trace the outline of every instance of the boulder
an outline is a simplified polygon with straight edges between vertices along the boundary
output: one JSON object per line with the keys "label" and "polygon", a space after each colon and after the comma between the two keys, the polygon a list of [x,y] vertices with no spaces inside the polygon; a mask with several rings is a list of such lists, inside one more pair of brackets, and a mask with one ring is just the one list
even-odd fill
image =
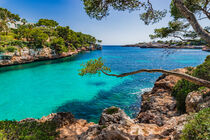
{"label": "boulder", "polygon": [[131,118],[127,116],[124,111],[119,108],[112,106],[114,107],[112,107],[105,109],[104,110],[102,113],[101,117],[100,118],[99,124],[102,125],[107,125],[115,123],[115,124],[119,124],[128,125],[134,123],[134,121],[130,119]]}
{"label": "boulder", "polygon": [[194,91],[189,93],[186,98],[185,102],[186,106],[186,112],[189,113],[197,112],[205,108],[210,107],[210,89],[206,88],[205,89],[198,91]]}

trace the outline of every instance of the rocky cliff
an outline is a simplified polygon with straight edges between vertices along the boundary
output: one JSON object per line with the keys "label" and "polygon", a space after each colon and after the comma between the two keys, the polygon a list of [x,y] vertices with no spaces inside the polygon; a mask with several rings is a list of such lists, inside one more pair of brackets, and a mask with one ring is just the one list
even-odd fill
{"label": "rocky cliff", "polygon": [[[124,111],[119,108],[115,107],[111,107],[103,110],[98,124],[89,123],[85,120],[79,120],[75,119],[71,113],[60,113],[50,114],[49,116],[41,118],[40,120],[28,119],[22,121],[37,121],[42,122],[49,121],[53,121],[59,126],[57,130],[60,131],[60,135],[58,139],[65,140],[130,140],[154,140],[161,139],[165,140],[178,139],[187,120],[188,114],[192,112],[197,112],[203,108],[210,107],[210,89],[206,89],[202,91],[196,92],[190,92],[186,99],[187,114],[180,114],[176,109],[176,103],[175,99],[171,96],[172,89],[177,82],[180,79],[174,76],[168,75],[163,75],[158,78],[151,92],[147,92],[142,95],[141,110],[136,118],[132,119],[126,115]],[[178,69],[174,71],[182,72],[186,72],[186,69]]]}
{"label": "rocky cliff", "polygon": [[16,51],[13,53],[8,53],[0,54],[0,67],[5,66],[21,64],[30,63],[30,62],[46,60],[56,59],[71,56],[77,54],[80,52],[85,51],[91,51],[101,49],[102,47],[98,45],[93,45],[89,47],[82,47],[81,49],[71,50],[67,51],[69,52],[64,52],[60,54],[58,54],[52,49],[48,47],[37,49],[29,49],[28,47],[20,48]]}

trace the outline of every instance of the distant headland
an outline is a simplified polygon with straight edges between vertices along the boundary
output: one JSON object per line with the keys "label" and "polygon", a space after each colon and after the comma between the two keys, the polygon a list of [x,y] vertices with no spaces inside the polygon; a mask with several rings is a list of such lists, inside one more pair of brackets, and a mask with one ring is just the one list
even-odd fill
{"label": "distant headland", "polygon": [[131,44],[121,46],[123,47],[133,47],[148,48],[158,48],[173,49],[202,49],[204,51],[210,51],[210,47],[209,49],[206,45],[202,44],[190,44],[177,42],[175,43],[155,42],[150,42],[146,43],[141,43]]}

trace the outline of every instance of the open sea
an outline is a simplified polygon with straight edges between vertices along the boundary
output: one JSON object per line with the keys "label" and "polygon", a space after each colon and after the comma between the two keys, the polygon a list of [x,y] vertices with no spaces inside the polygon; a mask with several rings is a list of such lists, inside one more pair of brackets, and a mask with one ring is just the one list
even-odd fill
{"label": "open sea", "polygon": [[132,47],[108,46],[103,46],[103,50],[81,53],[75,56],[56,60],[44,61],[21,65],[0,68],[0,120],[19,120],[27,118],[38,118],[57,112],[72,112],[75,116],[77,118],[87,119],[89,121],[97,122],[103,109],[112,106],[116,106],[124,109],[129,116],[134,117],[140,108],[141,99],[141,95],[143,92],[151,90],[155,81],[161,74],[159,73],[142,73],[123,78],[110,77],[102,74],[101,75],[87,76],[82,77],[78,75],[78,70],[82,67],[79,65],[91,59],[101,57],[105,60],[105,64],[112,69],[112,73],[118,74],[143,69],[165,69],[169,70],[191,66],[195,66],[201,64],[209,53],[200,50],[190,49],[173,50],[159,49],[143,49]]}

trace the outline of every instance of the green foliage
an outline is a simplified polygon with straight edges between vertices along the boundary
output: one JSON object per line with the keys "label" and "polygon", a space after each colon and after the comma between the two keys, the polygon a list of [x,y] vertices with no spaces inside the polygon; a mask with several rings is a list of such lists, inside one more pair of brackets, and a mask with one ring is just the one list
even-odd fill
{"label": "green foliage", "polygon": [[8,33],[10,30],[8,25],[11,23],[16,24],[17,21],[20,21],[20,19],[19,15],[11,13],[11,12],[4,8],[1,8],[0,6],[0,31],[4,32],[4,33],[8,34]]}
{"label": "green foliage", "polygon": [[13,41],[8,42],[8,45],[20,47],[23,48],[21,47],[25,47],[29,44],[28,43],[27,41],[16,40],[13,40]]}
{"label": "green foliage", "polygon": [[106,72],[111,72],[111,69],[105,66],[104,67],[104,63],[101,57],[100,58],[92,60],[92,59],[85,63],[86,64],[81,64],[81,65],[83,68],[79,70],[79,75],[82,76],[90,74],[89,75],[97,74],[97,72],[100,76],[102,70]]}
{"label": "green foliage", "polygon": [[198,77],[202,79],[209,80],[210,82],[210,56],[209,54],[206,58],[204,63],[198,66],[197,67],[194,71],[193,76],[194,76]]}
{"label": "green foliage", "polygon": [[161,19],[162,21],[162,18],[166,16],[167,10],[162,10],[164,11],[158,10],[150,10],[142,14],[140,14],[140,18],[143,22],[144,21],[145,24],[148,25],[151,23],[152,24],[159,22]]}
{"label": "green foliage", "polygon": [[67,52],[68,50],[69,49],[65,46],[65,42],[63,38],[59,37],[60,38],[54,38],[51,43],[51,46],[56,52],[57,53],[59,54],[63,52]]}
{"label": "green foliage", "polygon": [[205,108],[207,109],[204,109],[192,116],[188,122],[185,126],[183,130],[183,133],[181,137],[182,140],[209,140],[210,138],[210,108]]}
{"label": "green foliage", "polygon": [[56,29],[57,32],[59,37],[62,37],[66,42],[68,39],[68,37],[70,33],[70,29],[69,26],[64,27],[60,26],[59,25]]}
{"label": "green foliage", "polygon": [[6,51],[4,47],[0,47],[0,53],[4,53]]}
{"label": "green foliage", "polygon": [[40,26],[51,27],[55,27],[59,25],[56,21],[47,19],[40,19],[36,25],[36,26]]}
{"label": "green foliage", "polygon": [[[2,8],[0,8],[0,45],[4,47],[12,46],[21,47],[19,48],[26,47],[33,48],[33,49],[37,48],[50,47],[54,49],[58,53],[66,52],[70,50],[74,50],[81,47],[88,47],[93,44],[96,44],[97,41],[95,37],[92,36],[87,34],[79,33],[75,32],[68,27],[57,26],[59,25],[56,21],[47,19],[40,19],[37,24],[25,24],[28,22],[24,19],[19,19],[21,18],[17,15],[13,14],[6,9]],[[20,21],[24,24],[18,25],[16,29],[10,29],[7,25],[8,23],[12,23],[16,24],[15,20],[16,21]]]}
{"label": "green foliage", "polygon": [[28,25],[23,25],[19,26],[19,28],[13,31],[16,33],[16,38],[19,39],[26,38],[26,40],[29,40],[31,37],[32,27]]}
{"label": "green foliage", "polygon": [[112,114],[118,113],[119,112],[119,108],[114,107],[106,109],[106,113],[111,115]]}
{"label": "green foliage", "polygon": [[44,31],[38,28],[33,28],[35,29],[32,29],[30,37],[33,39],[35,45],[39,46],[43,46],[47,39],[48,39],[48,35],[47,34],[43,32]]}
{"label": "green foliage", "polygon": [[14,52],[18,49],[16,47],[12,46],[8,46],[7,48],[6,46],[6,51],[9,52]]}
{"label": "green foliage", "polygon": [[56,125],[52,122],[39,123],[37,122],[27,122],[21,123],[14,121],[0,121],[0,139],[2,138],[10,140],[10,139],[21,140],[53,140],[58,136],[58,132],[56,132]]}
{"label": "green foliage", "polygon": [[96,18],[94,19],[100,20],[109,15],[109,9],[113,9],[119,11],[123,11],[128,10],[129,12],[138,10],[138,12],[141,8],[144,12],[140,14],[140,19],[144,21],[147,25],[151,23],[153,24],[160,21],[162,18],[166,16],[167,10],[155,10],[150,2],[150,1],[129,0],[111,0],[107,1],[101,0],[83,0],[84,7],[86,12],[91,18]]}
{"label": "green foliage", "polygon": [[[186,111],[185,104],[185,100],[188,94],[189,93],[193,91],[197,90],[201,87],[200,86],[185,80],[182,80],[178,81],[174,88],[173,87],[172,94],[175,98],[177,102],[177,109],[182,113],[184,113]],[[206,61],[202,64],[198,66],[194,70],[190,69],[188,69],[192,71],[190,73],[189,71],[189,75],[191,73],[192,76],[196,77],[210,81],[210,55],[204,60]]]}
{"label": "green foliage", "polygon": [[141,4],[138,0],[131,0],[127,1],[117,0],[108,1],[100,0],[83,0],[84,5],[87,13],[91,18],[97,18],[95,19],[100,20],[105,17],[109,15],[109,8],[111,7],[116,10],[122,11],[127,10],[134,10],[139,8]]}
{"label": "green foliage", "polygon": [[185,113],[186,112],[185,101],[186,98],[188,94],[189,93],[195,90],[199,90],[197,89],[201,86],[199,86],[187,81],[188,80],[180,80],[180,82],[179,80],[173,89],[172,94],[175,98],[177,102],[176,107],[177,105],[177,109],[182,113]]}
{"label": "green foliage", "polygon": [[12,35],[0,35],[0,41],[10,41],[14,40],[14,36]]}
{"label": "green foliage", "polygon": [[[190,31],[186,31],[187,28],[188,30],[189,24],[184,24],[184,22],[178,21],[171,21],[168,23],[168,27],[164,27],[157,29],[154,30],[154,35],[150,35],[151,40],[152,39],[159,38],[165,38],[172,37],[180,39],[183,41],[188,39],[196,38],[197,37],[197,33],[196,35],[195,32]],[[185,34],[182,33],[185,32]]]}
{"label": "green foliage", "polygon": [[[205,10],[206,7],[208,7],[208,3],[207,2],[207,6],[205,0],[184,0],[184,3],[187,8],[193,13],[198,14],[198,15],[201,14],[202,10],[201,9]],[[171,1],[170,10],[171,16],[173,16],[176,20],[180,18],[185,18],[179,11],[175,5],[174,2],[174,0]]]}

